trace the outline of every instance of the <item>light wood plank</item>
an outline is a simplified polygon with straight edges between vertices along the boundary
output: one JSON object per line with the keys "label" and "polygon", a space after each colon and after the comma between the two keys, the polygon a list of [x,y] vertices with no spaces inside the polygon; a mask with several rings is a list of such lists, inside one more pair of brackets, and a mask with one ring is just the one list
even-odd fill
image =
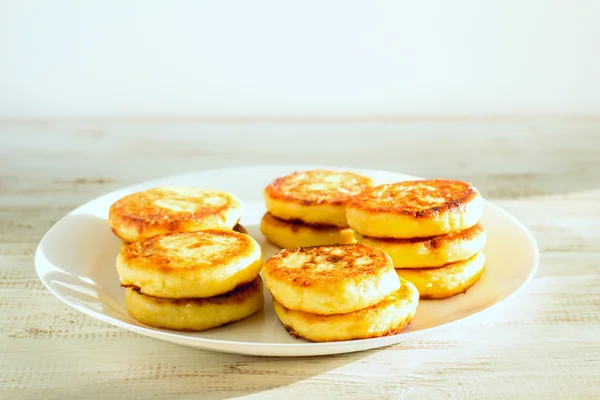
{"label": "light wood plank", "polygon": [[[600,119],[523,119],[472,119],[337,123],[210,123],[194,121],[97,120],[63,121],[0,121],[0,318],[0,393],[2,398],[88,399],[95,398],[313,398],[450,399],[596,399],[600,397],[600,215]],[[473,181],[486,196],[516,216],[531,229],[542,251],[540,270],[526,291],[499,308],[455,326],[431,333],[420,339],[384,349],[336,356],[293,359],[247,357],[191,349],[153,340],[99,322],[67,307],[42,287],[32,266],[36,244],[47,229],[71,209],[103,193],[138,181],[204,168],[283,162],[325,163],[386,169],[426,176],[456,177]]]}

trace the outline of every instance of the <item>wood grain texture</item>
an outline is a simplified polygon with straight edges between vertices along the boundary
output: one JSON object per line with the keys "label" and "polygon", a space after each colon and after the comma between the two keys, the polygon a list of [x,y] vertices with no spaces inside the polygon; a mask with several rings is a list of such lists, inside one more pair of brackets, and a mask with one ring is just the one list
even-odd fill
{"label": "wood grain texture", "polygon": [[[487,119],[469,119],[334,123],[246,122],[229,123],[165,120],[0,121],[0,398],[31,399],[155,398],[250,399],[312,398],[387,399],[600,399],[600,162],[600,118],[533,118]],[[320,163],[385,169],[429,177],[443,176],[470,180],[488,197],[515,215],[529,227],[538,241],[542,254],[539,272],[525,292],[495,310],[458,326],[431,333],[421,339],[378,350],[335,356],[294,359],[261,358],[216,353],[182,347],[147,338],[101,323],[65,306],[39,283],[33,267],[33,254],[40,237],[69,210],[101,194],[140,181],[192,170],[247,164],[283,163]]]}

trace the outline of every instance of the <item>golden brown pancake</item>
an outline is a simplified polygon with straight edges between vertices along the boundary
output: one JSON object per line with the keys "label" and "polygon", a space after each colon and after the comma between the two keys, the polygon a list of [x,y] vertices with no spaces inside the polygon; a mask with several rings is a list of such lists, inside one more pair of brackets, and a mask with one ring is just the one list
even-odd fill
{"label": "golden brown pancake", "polygon": [[332,225],[344,228],[348,226],[346,221],[345,210],[346,205],[350,198],[367,188],[373,186],[373,181],[369,178],[352,172],[323,170],[308,170],[295,173],[275,179],[264,190],[264,197],[267,209],[272,215],[280,219],[301,221],[307,224],[324,225]]}
{"label": "golden brown pancake", "polygon": [[402,278],[407,280],[413,283],[419,292],[422,299],[444,299],[464,292],[479,281],[484,271],[485,263],[485,256],[483,252],[479,253],[467,260],[448,264],[437,268],[428,268],[412,269],[404,268],[396,270],[397,274]]}
{"label": "golden brown pancake", "polygon": [[399,238],[430,237],[470,228],[478,222],[482,214],[482,199],[478,191],[471,184],[461,181],[436,179],[434,180],[425,180],[407,181],[382,185],[364,191],[360,194],[352,198],[347,207],[347,220],[350,227],[361,235],[380,238]]}
{"label": "golden brown pancake", "polygon": [[231,230],[239,221],[242,211],[242,203],[236,196],[230,193],[209,189],[189,187],[175,186],[171,187],[159,187],[128,195],[120,199],[109,208],[109,224],[114,234],[125,241],[132,242],[152,236],[167,233],[193,231],[207,229],[222,229]]}
{"label": "golden brown pancake", "polygon": [[187,331],[203,331],[241,320],[260,310],[264,304],[263,286],[261,278],[257,276],[252,282],[238,287],[232,291],[222,295],[201,299],[165,299],[144,295],[136,288],[131,287],[126,290],[125,304],[128,311],[136,320],[151,327]]}
{"label": "golden brown pancake", "polygon": [[356,234],[358,242],[380,248],[390,255],[396,268],[427,268],[443,266],[449,263],[467,260],[482,250],[486,242],[486,232],[481,224],[477,223],[473,227],[463,230],[426,238],[397,239],[368,237]]}
{"label": "golden brown pancake", "polygon": [[360,244],[349,244],[285,249],[265,261],[262,272],[265,284],[276,301],[288,309],[326,315],[352,312],[378,303],[398,289],[400,282],[389,256],[381,250]]}
{"label": "golden brown pancake", "polygon": [[215,296],[228,292],[243,284],[252,281],[258,274],[262,265],[262,255],[260,245],[248,235],[233,231],[217,230],[205,230],[203,231],[174,233],[154,236],[133,243],[120,252],[117,258],[117,271],[122,285],[138,287],[142,294],[163,298],[203,298]]}
{"label": "golden brown pancake", "polygon": [[279,319],[289,332],[293,336],[316,342],[326,342],[350,340],[371,338],[392,335],[399,333],[411,322],[415,314],[419,300],[419,294],[416,288],[409,281],[401,280],[400,288],[380,302],[366,308],[344,314],[326,315],[326,316],[291,310],[274,301],[274,309]]}
{"label": "golden brown pancake", "polygon": [[261,233],[272,243],[282,248],[306,247],[311,246],[338,244],[346,244],[355,243],[354,232],[348,228],[340,228],[335,226],[315,225],[308,225],[298,221],[289,221],[278,219],[268,212],[261,218],[260,229]]}

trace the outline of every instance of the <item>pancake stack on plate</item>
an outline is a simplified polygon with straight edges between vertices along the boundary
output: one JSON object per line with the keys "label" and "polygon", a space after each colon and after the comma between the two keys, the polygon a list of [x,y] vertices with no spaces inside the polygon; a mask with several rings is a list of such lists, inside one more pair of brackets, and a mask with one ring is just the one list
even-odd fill
{"label": "pancake stack on plate", "polygon": [[117,270],[122,286],[126,287],[126,308],[135,319],[149,326],[179,330],[202,331],[246,318],[262,308],[264,301],[262,280],[259,275],[262,264],[261,249],[257,242],[248,235],[233,231],[214,230],[159,235],[134,242],[119,253],[117,260]]}
{"label": "pancake stack on plate", "polygon": [[262,272],[265,283],[273,298],[274,309],[280,321],[293,336],[316,342],[326,342],[369,338],[395,334],[403,330],[410,322],[415,314],[420,296],[414,285],[397,276],[390,256],[380,249],[360,244],[346,244],[284,249],[265,261]]}
{"label": "pancake stack on plate", "polygon": [[290,248],[323,245],[356,243],[353,232],[348,226],[346,219],[346,205],[351,197],[374,185],[370,178],[351,172],[324,170],[310,170],[295,173],[275,179],[264,189],[263,193],[267,211],[261,220],[260,229],[263,235],[272,243],[283,248]]}
{"label": "pancake stack on plate", "polygon": [[482,214],[482,199],[478,191],[471,184],[460,181],[435,179],[410,181],[381,185],[367,190],[352,199],[347,207],[347,222],[354,231],[358,242],[382,249],[391,256],[399,276],[413,283],[419,291],[421,298],[430,299],[447,298],[464,292],[479,280],[484,270],[485,256],[482,250],[486,242],[486,232],[479,221]]}
{"label": "pancake stack on plate", "polygon": [[233,230],[241,216],[241,201],[229,193],[212,190],[186,187],[164,187],[131,194],[119,200],[111,206],[109,213],[109,223],[114,233],[125,243],[116,259],[117,272],[122,286],[126,287],[126,308],[135,319],[149,326],[178,330],[202,331],[246,318],[263,307],[264,301],[262,280],[259,274],[262,264],[262,253],[259,244],[249,235]]}

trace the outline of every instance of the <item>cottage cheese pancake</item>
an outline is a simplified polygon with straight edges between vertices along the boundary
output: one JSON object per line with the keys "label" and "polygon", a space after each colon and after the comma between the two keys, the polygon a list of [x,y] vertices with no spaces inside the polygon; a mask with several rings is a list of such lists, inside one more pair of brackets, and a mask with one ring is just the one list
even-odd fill
{"label": "cottage cheese pancake", "polygon": [[396,334],[402,331],[413,319],[419,302],[419,294],[414,285],[407,281],[401,279],[401,284],[399,289],[378,303],[363,309],[349,313],[323,316],[288,309],[274,300],[274,309],[279,319],[291,335],[311,341],[318,342],[325,342],[372,338]]}
{"label": "cottage cheese pancake", "polygon": [[301,172],[297,172],[276,179],[267,186],[263,192],[267,210],[275,217],[286,220],[298,220],[307,224],[328,225],[334,225],[340,227],[347,227],[346,216],[346,205],[350,198],[367,188],[373,186],[372,179],[351,172],[322,170],[312,170]]}
{"label": "cottage cheese pancake", "polygon": [[471,184],[461,181],[436,179],[409,181],[381,185],[365,191],[351,200],[347,207],[347,220],[350,227],[357,232],[365,236],[384,238],[400,238],[429,237],[470,228],[478,222],[482,214],[482,199],[478,191]]}
{"label": "cottage cheese pancake", "polygon": [[242,210],[242,203],[236,196],[230,193],[209,189],[176,186],[178,187],[159,187],[131,194],[122,198],[113,204],[109,210],[109,223],[115,235],[125,241],[132,242],[155,235],[174,232],[182,232],[206,229],[232,229],[237,223],[241,216]]}
{"label": "cottage cheese pancake", "polygon": [[248,235],[233,231],[215,230],[175,233],[154,236],[131,244],[120,252],[116,261],[118,275],[123,286],[132,286],[138,288],[142,294],[163,298],[204,298],[219,295],[230,291],[241,285],[252,281],[258,274],[262,265],[261,249],[258,243]]}
{"label": "cottage cheese pancake", "polygon": [[261,278],[257,276],[252,282],[238,287],[232,291],[222,295],[203,299],[168,299],[158,298],[141,294],[138,288],[126,288],[125,305],[130,314],[137,320],[146,325],[158,328],[189,331],[203,331],[241,320],[260,310],[264,304],[263,286]]}
{"label": "cottage cheese pancake", "polygon": [[467,260],[482,250],[486,242],[486,232],[481,224],[477,223],[473,227],[463,230],[425,238],[397,239],[365,237],[359,234],[355,234],[358,242],[379,248],[383,250],[390,255],[394,263],[395,268],[423,268],[438,267],[450,263]]}
{"label": "cottage cheese pancake", "polygon": [[348,228],[342,228],[334,226],[316,225],[308,225],[298,221],[289,221],[278,219],[268,212],[261,218],[260,229],[261,233],[272,243],[282,248],[305,247],[312,246],[338,244],[346,244],[355,243],[354,232]]}
{"label": "cottage cheese pancake", "polygon": [[478,281],[484,272],[485,260],[484,252],[480,252],[468,260],[449,264],[436,268],[406,269],[408,268],[396,269],[397,273],[400,277],[413,283],[419,292],[422,299],[441,299],[450,297],[464,292]]}
{"label": "cottage cheese pancake", "polygon": [[400,288],[400,282],[389,256],[381,250],[361,244],[349,244],[285,249],[265,261],[262,271],[266,286],[275,300],[288,309],[326,315],[352,312],[376,304]]}

